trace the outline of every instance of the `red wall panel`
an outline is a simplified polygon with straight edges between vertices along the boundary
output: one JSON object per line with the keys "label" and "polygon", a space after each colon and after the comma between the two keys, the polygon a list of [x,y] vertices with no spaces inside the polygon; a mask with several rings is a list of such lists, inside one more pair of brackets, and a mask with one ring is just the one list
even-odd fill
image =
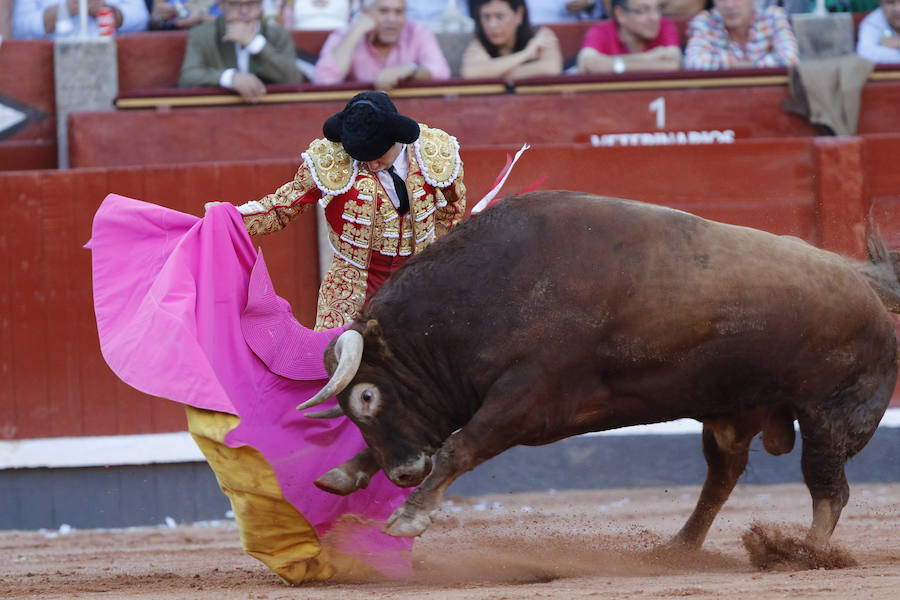
{"label": "red wall panel", "polygon": [[[145,397],[117,380],[100,357],[90,293],[90,253],[80,248],[90,237],[91,218],[105,195],[112,192],[152,201],[200,216],[206,201],[244,202],[272,191],[293,176],[298,161],[287,160],[181,166],[0,174],[0,201],[8,217],[0,225],[0,411],[0,439],[71,435],[95,435],[182,430],[184,415],[176,404]],[[815,183],[833,163],[823,160],[812,139],[747,141],[728,146],[617,148],[578,146],[537,147],[525,153],[503,190],[507,195],[519,191],[543,172],[549,176],[541,188],[570,188],[676,206],[709,217],[802,237],[817,242],[821,239],[819,211],[834,209],[824,203],[842,203],[847,228],[865,220],[866,200],[825,193]],[[311,211],[277,234],[253,240],[262,246],[280,294],[289,299],[300,322],[312,325],[318,281],[315,220]],[[841,161],[841,177],[863,179],[849,191],[858,195],[869,189],[883,194],[873,201],[877,213],[895,211],[897,196],[887,196],[896,177],[890,160]],[[485,193],[515,146],[485,148],[465,147],[463,151],[471,205]],[[900,137],[895,140],[851,138],[829,142],[863,155],[890,150]],[[900,226],[896,219],[881,224],[886,236],[895,235]]]}
{"label": "red wall panel", "polygon": [[[290,177],[296,165],[254,164],[137,169],[27,172],[0,174],[0,200],[6,213],[16,217],[3,220],[0,230],[0,283],[0,439],[159,432],[184,429],[184,412],[176,403],[148,398],[118,380],[107,367],[99,351],[90,285],[90,252],[81,248],[90,238],[92,217],[105,195],[113,191],[199,215],[210,194],[223,201],[242,202],[259,197]],[[314,320],[318,272],[314,215],[301,216],[288,230],[261,242],[273,257],[269,262],[281,295],[291,302],[299,319],[311,326]]]}

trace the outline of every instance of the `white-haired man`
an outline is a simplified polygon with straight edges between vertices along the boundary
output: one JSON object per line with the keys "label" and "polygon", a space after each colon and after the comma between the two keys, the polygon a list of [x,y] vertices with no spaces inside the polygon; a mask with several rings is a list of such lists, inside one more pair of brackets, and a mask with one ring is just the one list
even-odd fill
{"label": "white-haired man", "polygon": [[391,90],[404,80],[448,79],[450,75],[450,68],[434,35],[425,24],[406,19],[406,0],[363,0],[362,9],[348,26],[331,33],[323,46],[313,74],[313,83],[332,84],[345,81],[371,82],[378,90]]}

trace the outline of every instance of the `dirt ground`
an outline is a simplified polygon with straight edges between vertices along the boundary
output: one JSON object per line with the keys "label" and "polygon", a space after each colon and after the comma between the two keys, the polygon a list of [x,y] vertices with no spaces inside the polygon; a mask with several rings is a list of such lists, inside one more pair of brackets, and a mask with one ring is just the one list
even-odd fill
{"label": "dirt ground", "polygon": [[900,484],[858,484],[851,487],[851,497],[833,538],[836,558],[857,566],[812,569],[778,566],[763,571],[753,566],[741,538],[756,523],[767,534],[801,537],[811,517],[809,496],[803,485],[739,486],[714,524],[702,552],[663,552],[656,548],[678,529],[694,505],[699,488],[652,488],[447,498],[438,521],[415,544],[416,575],[403,581],[331,582],[289,589],[241,550],[234,522],[109,530],[0,532],[0,598],[87,599],[324,599],[475,599],[690,598],[900,599]]}

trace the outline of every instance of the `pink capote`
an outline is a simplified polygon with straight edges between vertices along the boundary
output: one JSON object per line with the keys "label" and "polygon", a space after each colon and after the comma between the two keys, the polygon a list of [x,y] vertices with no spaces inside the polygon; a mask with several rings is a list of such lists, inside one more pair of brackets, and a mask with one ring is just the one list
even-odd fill
{"label": "pink capote", "polygon": [[343,514],[353,514],[375,522],[342,532],[340,549],[362,558],[388,576],[407,574],[412,541],[381,534],[379,526],[409,495],[378,473],[367,488],[342,498],[317,489],[311,482],[329,468],[350,458],[365,446],[358,429],[347,419],[310,419],[295,410],[296,405],[314,395],[328,379],[321,359],[326,345],[343,330],[313,331],[302,326],[292,317],[289,304],[275,293],[261,254],[256,253],[237,210],[230,204],[211,205],[204,219],[113,194],[106,198],[95,215],[91,240],[94,302],[102,355],[113,371],[126,383],[146,393],[196,407],[238,415],[242,422],[224,438],[229,447],[248,445],[260,451],[272,466],[286,498],[323,536]]}

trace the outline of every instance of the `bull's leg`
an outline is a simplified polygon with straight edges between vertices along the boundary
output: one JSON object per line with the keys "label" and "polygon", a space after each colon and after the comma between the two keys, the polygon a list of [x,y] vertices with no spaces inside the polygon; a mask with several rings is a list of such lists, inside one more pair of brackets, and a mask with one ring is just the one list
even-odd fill
{"label": "bull's leg", "polygon": [[849,488],[844,471],[844,465],[847,459],[846,444],[837,442],[835,436],[844,437],[843,432],[821,428],[808,419],[800,419],[803,438],[801,465],[804,479],[812,498],[813,517],[811,526],[807,534],[807,541],[815,548],[822,549],[827,546],[841,513],[849,498]]}
{"label": "bull's leg", "polygon": [[[467,424],[448,438],[433,457],[432,470],[419,487],[413,491],[405,503],[395,511],[384,526],[384,531],[390,535],[408,537],[419,535],[430,525],[446,490],[457,477],[527,438],[525,413],[517,415],[513,409],[499,402],[496,407],[486,402]],[[525,378],[517,379],[515,389],[496,393],[500,397],[517,397],[522,399],[518,406],[524,411],[535,403],[527,398],[528,392],[535,393],[533,389],[523,390],[516,387]]]}
{"label": "bull's leg", "polygon": [[458,476],[504,450],[507,446],[498,447],[487,456],[480,453],[477,458],[469,451],[471,441],[465,433],[465,428],[452,435],[434,455],[432,471],[417,489],[412,492],[405,503],[396,509],[384,526],[383,530],[392,536],[409,537],[420,535],[433,521],[445,491]]}
{"label": "bull's leg", "polygon": [[380,468],[371,449],[365,448],[352,458],[344,463],[331,469],[314,481],[315,485],[326,492],[338,495],[347,495],[353,492],[367,487],[372,477]]}
{"label": "bull's leg", "polygon": [[670,541],[670,545],[697,548],[701,547],[712,523],[729,496],[747,465],[750,443],[754,435],[759,432],[759,415],[753,415],[742,421],[734,422],[724,422],[720,421],[705,423],[702,436],[703,450],[708,467],[707,475],[696,507],[682,528]]}
{"label": "bull's leg", "polygon": [[897,367],[892,330],[889,335],[888,351],[883,353],[882,364],[871,364],[869,372],[848,384],[845,390],[835,398],[830,398],[826,407],[819,406],[797,414],[803,441],[801,463],[804,480],[812,496],[813,519],[806,540],[816,549],[826,548],[844,507],[849,499],[849,489],[844,470],[846,462],[863,448],[875,432],[890,401],[896,380],[895,375]]}

